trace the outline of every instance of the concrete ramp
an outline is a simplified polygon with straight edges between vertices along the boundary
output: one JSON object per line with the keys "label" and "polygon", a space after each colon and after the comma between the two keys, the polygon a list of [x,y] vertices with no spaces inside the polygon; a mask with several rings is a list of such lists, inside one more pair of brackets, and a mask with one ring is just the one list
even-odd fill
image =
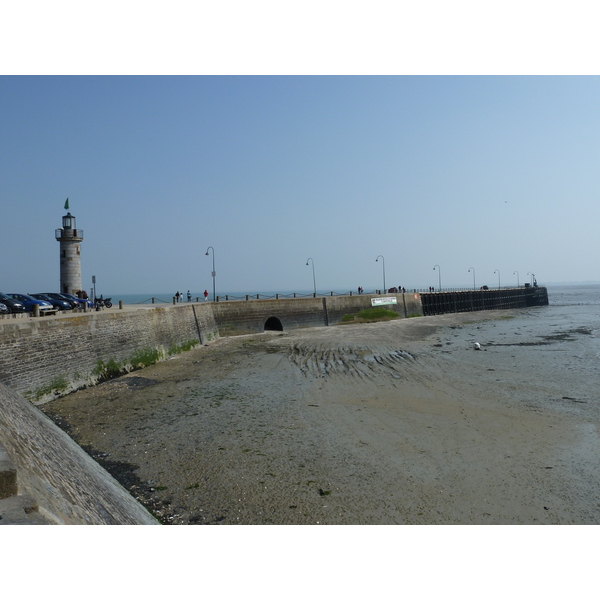
{"label": "concrete ramp", "polygon": [[38,409],[17,393],[0,384],[0,445],[3,449],[0,454],[0,524],[40,523],[61,524],[160,524],[157,520],[99,465],[80,448],[74,441]]}

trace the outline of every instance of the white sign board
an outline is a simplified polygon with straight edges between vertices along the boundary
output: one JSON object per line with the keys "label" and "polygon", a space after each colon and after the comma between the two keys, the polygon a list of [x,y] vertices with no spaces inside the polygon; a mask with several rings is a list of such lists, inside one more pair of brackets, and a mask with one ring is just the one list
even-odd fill
{"label": "white sign board", "polygon": [[395,297],[381,297],[377,298],[371,298],[371,302],[372,306],[385,305],[397,304],[397,298]]}

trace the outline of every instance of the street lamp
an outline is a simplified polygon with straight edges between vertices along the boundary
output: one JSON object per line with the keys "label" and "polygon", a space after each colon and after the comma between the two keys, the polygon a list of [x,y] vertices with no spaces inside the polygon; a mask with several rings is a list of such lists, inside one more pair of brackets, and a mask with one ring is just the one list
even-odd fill
{"label": "street lamp", "polygon": [[501,286],[500,283],[500,271],[496,269],[495,271],[494,269],[494,273],[498,273],[498,280],[499,284],[498,286],[499,290]]}
{"label": "street lamp", "polygon": [[383,256],[382,255],[378,255],[377,259],[376,257],[376,262],[378,262],[378,258],[382,258],[383,278],[383,293],[387,292],[386,291],[385,274],[385,261]]}
{"label": "street lamp", "polygon": [[433,268],[434,272],[435,271],[437,267],[438,270],[439,288],[440,293],[441,291],[441,271],[440,266],[436,264]]}
{"label": "street lamp", "polygon": [[474,290],[476,289],[475,276],[475,269],[472,267],[468,269],[468,273],[469,271],[473,271],[473,284]]}
{"label": "street lamp", "polygon": [[528,271],[527,275],[531,275],[531,284],[533,287],[533,284],[535,276],[533,273],[529,272]]}
{"label": "street lamp", "polygon": [[207,257],[209,254],[209,250],[212,250],[212,258],[213,266],[212,270],[213,288],[213,302],[216,302],[216,277],[215,264],[214,249],[211,245],[207,249],[206,253]]}
{"label": "street lamp", "polygon": [[309,261],[311,261],[312,265],[313,281],[313,286],[315,298],[316,296],[316,282],[315,278],[314,261],[312,258],[308,258],[306,263],[307,267],[309,265]]}
{"label": "street lamp", "polygon": [[519,275],[518,271],[516,271],[512,273],[517,275],[517,287],[520,287],[519,280]]}

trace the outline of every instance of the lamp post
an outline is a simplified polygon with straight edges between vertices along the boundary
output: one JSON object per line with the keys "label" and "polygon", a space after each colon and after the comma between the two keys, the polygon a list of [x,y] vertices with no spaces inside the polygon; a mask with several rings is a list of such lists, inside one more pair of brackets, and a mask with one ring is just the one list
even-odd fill
{"label": "lamp post", "polygon": [[533,284],[535,276],[533,273],[529,272],[528,271],[527,275],[531,275],[531,284],[533,287]]}
{"label": "lamp post", "polygon": [[433,268],[434,272],[435,271],[437,267],[438,271],[438,275],[439,285],[438,291],[442,292],[441,291],[441,271],[440,266],[436,264]]}
{"label": "lamp post", "polygon": [[471,271],[473,272],[473,286],[474,290],[476,289],[475,276],[475,269],[472,267],[471,266],[468,270],[468,272]]}
{"label": "lamp post", "polygon": [[206,253],[207,257],[209,254],[209,250],[212,250],[212,269],[213,289],[213,302],[216,302],[216,277],[215,264],[214,249],[211,245],[207,249]]}
{"label": "lamp post", "polygon": [[517,275],[517,287],[520,287],[519,280],[519,275],[518,271],[516,271],[512,273]]}
{"label": "lamp post", "polygon": [[376,257],[376,262],[378,262],[378,258],[382,258],[383,278],[383,293],[387,292],[386,291],[385,274],[385,261],[383,256],[382,255],[378,255],[377,259]]}
{"label": "lamp post", "polygon": [[306,264],[307,266],[309,265],[309,261],[311,261],[312,266],[313,280],[313,284],[314,294],[316,298],[316,282],[315,278],[314,261],[313,259],[309,257],[307,260]]}
{"label": "lamp post", "polygon": [[499,290],[501,286],[500,283],[500,272],[497,268],[495,271],[494,269],[494,273],[498,273],[498,280],[499,284],[498,286]]}

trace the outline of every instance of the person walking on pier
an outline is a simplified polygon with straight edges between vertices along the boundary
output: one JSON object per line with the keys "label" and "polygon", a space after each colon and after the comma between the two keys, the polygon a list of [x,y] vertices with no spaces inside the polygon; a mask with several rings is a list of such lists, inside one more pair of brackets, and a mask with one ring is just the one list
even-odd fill
{"label": "person walking on pier", "polygon": [[208,297],[209,294],[207,290],[205,290],[204,293],[204,301],[207,301]]}

